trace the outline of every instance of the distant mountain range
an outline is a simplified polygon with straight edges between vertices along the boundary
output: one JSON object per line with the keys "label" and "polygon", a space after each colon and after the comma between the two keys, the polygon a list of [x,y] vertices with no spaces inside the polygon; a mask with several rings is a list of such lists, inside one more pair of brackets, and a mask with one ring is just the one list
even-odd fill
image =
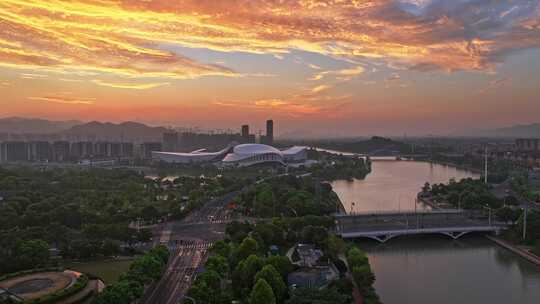
{"label": "distant mountain range", "polygon": [[477,135],[483,136],[494,137],[507,137],[511,138],[526,137],[540,138],[540,123],[533,123],[535,124],[518,125],[507,127],[490,130],[485,130],[479,131]]}
{"label": "distant mountain range", "polygon": [[325,148],[340,151],[357,153],[366,154],[372,154],[370,153],[379,154],[377,153],[387,154],[395,152],[407,153],[411,153],[410,149],[410,145],[397,141],[387,138],[375,136],[371,138],[364,140],[358,140],[351,142],[321,142],[318,146]]}
{"label": "distant mountain range", "polygon": [[163,133],[168,130],[163,127],[152,127],[141,123],[131,122],[125,122],[117,124],[108,122],[104,123],[95,121],[86,123],[74,120],[66,121],[53,121],[42,119],[25,118],[15,117],[0,118],[0,133],[18,134],[57,135],[67,137],[71,139],[79,139],[84,140],[88,139],[97,140],[115,140],[136,141],[140,140],[151,141],[160,141]]}
{"label": "distant mountain range", "polygon": [[88,123],[74,126],[62,132],[62,133],[71,137],[90,138],[101,139],[120,140],[122,139],[127,141],[140,140],[161,140],[163,133],[167,131],[167,129],[163,127],[151,127],[141,123],[131,122],[125,122],[117,124],[111,123],[105,123],[93,121]]}
{"label": "distant mountain range", "polygon": [[21,134],[25,133],[32,134],[49,134],[61,132],[83,122],[74,120],[64,121],[53,121],[42,119],[27,118],[15,117],[10,117],[6,118],[0,118],[0,133],[10,133]]}

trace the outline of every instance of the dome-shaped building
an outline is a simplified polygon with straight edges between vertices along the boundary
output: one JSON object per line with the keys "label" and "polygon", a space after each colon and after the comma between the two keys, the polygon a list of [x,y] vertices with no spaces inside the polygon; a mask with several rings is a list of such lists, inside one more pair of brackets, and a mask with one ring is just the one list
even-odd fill
{"label": "dome-shaped building", "polygon": [[251,166],[256,164],[269,163],[277,163],[285,165],[284,160],[283,152],[271,146],[260,144],[242,144],[234,147],[232,153],[228,153],[222,161],[224,165]]}

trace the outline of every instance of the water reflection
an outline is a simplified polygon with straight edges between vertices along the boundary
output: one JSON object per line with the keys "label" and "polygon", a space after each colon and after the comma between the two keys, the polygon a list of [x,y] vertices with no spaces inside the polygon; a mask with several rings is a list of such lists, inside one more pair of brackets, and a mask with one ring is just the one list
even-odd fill
{"label": "water reflection", "polygon": [[[425,182],[434,183],[447,183],[451,178],[460,179],[470,177],[478,177],[478,175],[471,172],[452,167],[422,162],[406,161],[380,160],[372,162],[372,172],[367,176],[365,180],[356,180],[350,181],[342,180],[333,182],[332,186],[342,201],[347,212],[356,212],[402,210],[415,210],[415,197]],[[420,205],[421,209],[427,208]]]}
{"label": "water reflection", "polygon": [[415,303],[420,304],[445,303],[488,303],[492,304],[507,303],[540,304],[540,268],[495,245],[481,236],[464,237],[456,242],[443,237],[427,236],[392,239],[389,243],[381,245],[370,242],[359,242],[367,252],[377,278],[375,286],[385,304]]}

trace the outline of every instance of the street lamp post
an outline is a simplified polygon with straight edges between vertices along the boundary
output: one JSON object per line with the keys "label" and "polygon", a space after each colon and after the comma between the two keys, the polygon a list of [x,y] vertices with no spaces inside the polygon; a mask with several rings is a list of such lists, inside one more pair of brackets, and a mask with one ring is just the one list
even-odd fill
{"label": "street lamp post", "polygon": [[487,205],[483,207],[486,209],[488,209],[488,223],[490,227],[491,225],[491,220],[492,208]]}
{"label": "street lamp post", "polygon": [[523,228],[523,232],[522,239],[525,240],[526,238],[526,234],[527,218],[527,213],[528,205],[528,201],[526,201],[524,211]]}

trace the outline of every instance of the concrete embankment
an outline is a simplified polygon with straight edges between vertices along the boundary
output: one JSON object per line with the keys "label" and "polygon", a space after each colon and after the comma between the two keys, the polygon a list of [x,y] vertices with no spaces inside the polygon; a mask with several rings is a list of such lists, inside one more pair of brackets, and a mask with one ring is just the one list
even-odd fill
{"label": "concrete embankment", "polygon": [[484,173],[483,170],[475,168],[468,166],[461,165],[450,162],[440,161],[436,160],[432,160],[429,162],[436,164],[452,167],[459,169],[469,171],[478,174],[482,174]]}
{"label": "concrete embankment", "polygon": [[518,247],[506,241],[499,238],[488,235],[486,235],[486,237],[500,246],[506,249],[511,251],[532,263],[536,264],[536,265],[540,266],[540,257],[536,255]]}
{"label": "concrete embankment", "polygon": [[332,190],[333,195],[334,199],[336,202],[337,208],[335,208],[339,210],[335,210],[339,213],[343,214],[347,213],[345,207],[342,202],[337,193]]}

